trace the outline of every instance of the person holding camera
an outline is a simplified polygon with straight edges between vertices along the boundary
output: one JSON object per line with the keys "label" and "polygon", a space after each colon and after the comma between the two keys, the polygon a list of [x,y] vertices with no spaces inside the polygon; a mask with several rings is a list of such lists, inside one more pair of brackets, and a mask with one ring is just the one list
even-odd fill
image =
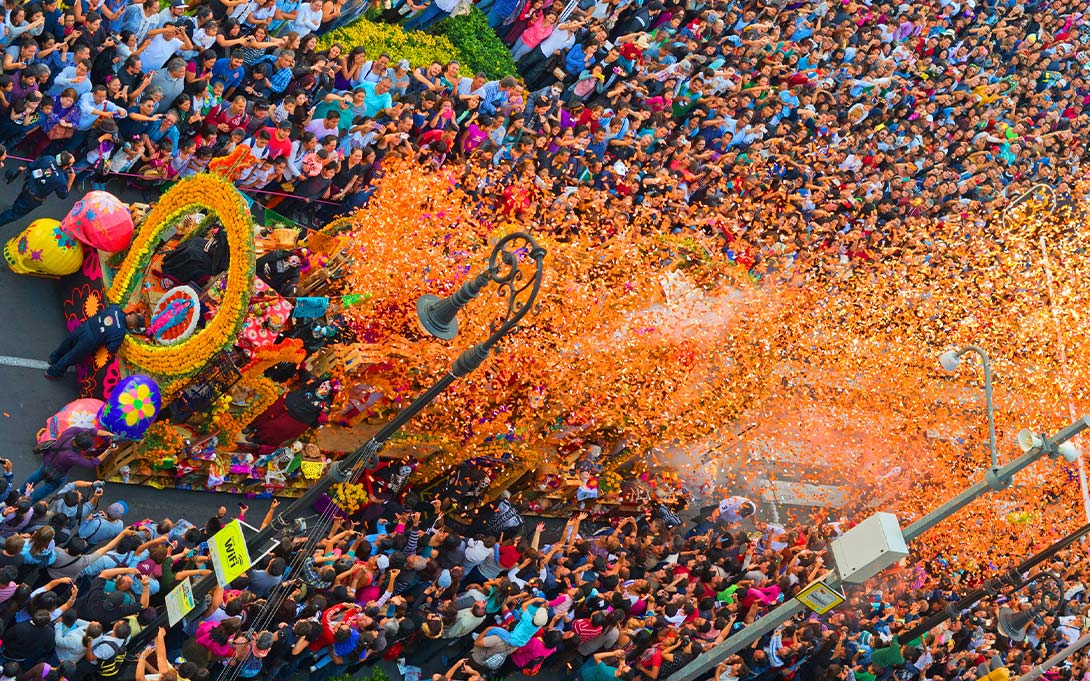
{"label": "person holding camera", "polygon": [[[42,465],[26,479],[23,485],[33,483],[34,487],[30,497],[33,503],[49,496],[63,485],[72,469],[79,468],[92,469],[101,463],[101,454],[109,443],[112,433],[94,428],[70,427],[62,432],[42,454]],[[96,438],[106,438],[105,442],[96,444]],[[94,494],[101,495],[101,488],[97,488]]]}

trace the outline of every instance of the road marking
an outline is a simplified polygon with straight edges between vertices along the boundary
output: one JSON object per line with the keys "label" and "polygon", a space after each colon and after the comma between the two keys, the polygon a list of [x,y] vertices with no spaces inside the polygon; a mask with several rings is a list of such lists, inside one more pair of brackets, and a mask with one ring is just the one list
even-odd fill
{"label": "road marking", "polygon": [[0,355],[0,365],[4,365],[43,370],[49,368],[49,363],[45,361],[8,356]]}

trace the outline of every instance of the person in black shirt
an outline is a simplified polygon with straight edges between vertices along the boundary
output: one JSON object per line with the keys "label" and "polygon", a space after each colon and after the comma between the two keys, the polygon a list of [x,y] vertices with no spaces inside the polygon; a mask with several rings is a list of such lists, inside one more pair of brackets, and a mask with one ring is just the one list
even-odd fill
{"label": "person in black shirt", "polygon": [[75,44],[85,45],[91,49],[92,53],[97,55],[99,51],[109,47],[116,47],[114,41],[109,37],[100,14],[93,10],[86,13],[85,18],[80,34],[76,39]]}
{"label": "person in black shirt", "polygon": [[153,74],[149,73],[145,74],[142,69],[142,63],[138,55],[129,55],[126,59],[121,67],[117,70],[116,75],[122,86],[128,88],[130,94],[135,93],[142,83],[150,83]]}
{"label": "person in black shirt", "polygon": [[271,288],[281,295],[293,295],[299,277],[301,261],[298,255],[291,251],[283,250],[275,250],[258,258],[256,265],[256,272],[258,277]]}
{"label": "person in black shirt", "polygon": [[701,644],[691,640],[688,634],[682,636],[682,645],[679,649],[674,650],[670,659],[664,659],[659,669],[659,678],[668,678],[687,664],[700,655],[703,650]]}
{"label": "person in black shirt", "polygon": [[4,632],[2,652],[6,660],[19,662],[25,668],[31,667],[51,657],[55,647],[55,637],[50,612],[45,609],[34,612],[31,619],[14,625]]}
{"label": "person in black shirt", "polygon": [[105,628],[117,621],[138,613],[149,606],[150,598],[150,578],[147,574],[139,576],[142,588],[139,598],[132,592],[133,576],[141,574],[137,568],[122,567],[104,570],[92,583],[85,602],[81,605],[80,614],[83,619],[100,622]]}
{"label": "person in black shirt", "polygon": [[25,543],[25,539],[18,535],[13,535],[8,537],[5,541],[3,550],[0,554],[0,568],[10,566],[18,569],[22,567],[24,560],[22,550]]}

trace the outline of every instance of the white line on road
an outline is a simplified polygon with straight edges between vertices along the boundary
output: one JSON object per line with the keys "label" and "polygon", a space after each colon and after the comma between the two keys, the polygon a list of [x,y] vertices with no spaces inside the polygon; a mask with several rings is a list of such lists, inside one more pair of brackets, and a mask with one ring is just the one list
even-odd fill
{"label": "white line on road", "polygon": [[43,370],[49,368],[49,363],[45,361],[8,356],[0,355],[0,365],[4,365]]}

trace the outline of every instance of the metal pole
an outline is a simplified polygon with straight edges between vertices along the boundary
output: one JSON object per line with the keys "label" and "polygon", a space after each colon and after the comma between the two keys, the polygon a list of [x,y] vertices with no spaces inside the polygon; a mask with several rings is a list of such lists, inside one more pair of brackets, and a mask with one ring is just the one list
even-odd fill
{"label": "metal pole", "polygon": [[1041,678],[1045,672],[1065,660],[1072,655],[1090,645],[1090,633],[1080,638],[1069,646],[1035,667],[1028,673],[1018,678],[1016,681],[1035,681]]}
{"label": "metal pole", "polygon": [[[906,543],[911,541],[981,496],[993,490],[1005,489],[1010,483],[1013,476],[1046,454],[1055,455],[1057,446],[1090,427],[1090,416],[1083,416],[1044,442],[1043,446],[1032,449],[1017,459],[998,469],[988,470],[984,481],[976,484],[908,526],[903,532]],[[735,653],[748,647],[792,618],[806,608],[796,599],[792,598],[713,648],[703,653],[669,677],[666,681],[690,681],[710,672],[719,664]],[[837,588],[842,582],[836,573],[823,581],[831,587]]]}
{"label": "metal pole", "polygon": [[979,355],[982,361],[985,379],[985,387],[986,409],[989,427],[989,448],[991,459],[991,467],[994,469],[998,467],[998,461],[992,383],[992,373],[988,356],[982,348],[974,345],[967,345],[956,353],[959,357],[967,352],[974,352]]}

